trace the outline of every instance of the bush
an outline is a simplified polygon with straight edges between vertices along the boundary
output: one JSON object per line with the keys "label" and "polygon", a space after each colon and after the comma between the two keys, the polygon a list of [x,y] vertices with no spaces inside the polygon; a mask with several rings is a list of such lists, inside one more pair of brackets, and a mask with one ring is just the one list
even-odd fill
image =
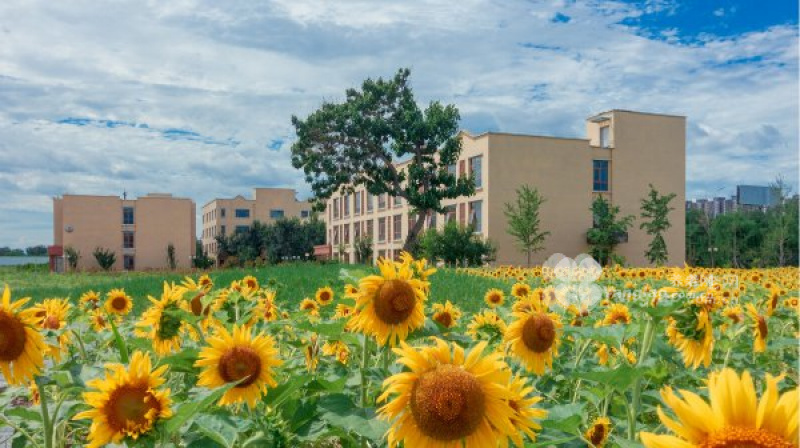
{"label": "bush", "polygon": [[423,233],[420,241],[419,254],[433,262],[441,261],[450,266],[479,266],[495,260],[497,249],[491,241],[475,234],[473,226],[460,226],[454,221],[449,221],[441,232],[436,229],[431,229]]}
{"label": "bush", "polygon": [[109,271],[113,266],[116,260],[116,256],[114,252],[109,249],[97,247],[93,252],[93,255],[97,262],[100,267],[105,271]]}
{"label": "bush", "polygon": [[175,270],[177,267],[176,252],[174,244],[169,243],[167,247],[167,262],[170,270]]}
{"label": "bush", "polygon": [[70,270],[73,271],[77,270],[78,263],[81,256],[80,251],[70,246],[65,247],[65,252],[67,259],[68,265]]}
{"label": "bush", "polygon": [[362,236],[355,239],[354,244],[354,248],[356,260],[357,263],[369,263],[371,259],[373,254],[372,239],[366,236]]}

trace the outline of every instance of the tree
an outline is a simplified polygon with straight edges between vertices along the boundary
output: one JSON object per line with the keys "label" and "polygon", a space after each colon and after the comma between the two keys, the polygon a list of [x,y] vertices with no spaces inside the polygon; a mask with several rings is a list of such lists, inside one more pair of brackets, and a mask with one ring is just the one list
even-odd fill
{"label": "tree", "polygon": [[618,218],[620,211],[619,206],[613,206],[600,195],[593,202],[591,208],[594,224],[592,228],[587,232],[587,239],[591,247],[590,251],[590,255],[603,265],[609,265],[614,257],[613,251],[617,244],[623,241],[627,235],[627,230],[632,225],[634,218],[633,214]]}
{"label": "tree", "polygon": [[786,261],[786,254],[787,244],[789,237],[791,221],[787,212],[787,199],[792,187],[788,185],[782,176],[778,176],[775,181],[770,186],[775,203],[768,212],[769,218],[768,247],[775,252],[775,258],[778,266],[784,266]]}
{"label": "tree", "polygon": [[479,266],[494,260],[496,255],[496,248],[490,240],[485,240],[479,235],[474,232],[473,226],[460,226],[455,221],[451,221],[446,224],[441,232],[434,228],[425,231],[420,238],[419,251],[420,255],[433,262],[441,260],[449,266]]}
{"label": "tree", "polygon": [[372,238],[367,236],[361,236],[354,239],[354,251],[357,264],[358,263],[370,263],[373,255]]}
{"label": "tree", "polygon": [[649,186],[650,190],[647,197],[641,200],[641,217],[644,221],[640,223],[640,229],[644,229],[652,238],[645,255],[649,262],[657,266],[661,266],[667,261],[668,255],[667,247],[663,237],[663,233],[672,226],[669,220],[668,214],[675,209],[668,204],[677,196],[674,192],[666,195],[661,195],[651,183]]}
{"label": "tree", "polygon": [[516,204],[506,202],[504,213],[507,219],[507,232],[516,239],[520,248],[527,256],[527,266],[530,266],[532,254],[544,249],[544,241],[550,233],[549,231],[540,231],[540,222],[539,211],[541,204],[545,201],[536,188],[530,188],[527,184],[516,190],[517,195]]}
{"label": "tree", "polygon": [[[314,192],[314,210],[322,210],[327,200],[337,191],[343,194],[353,192],[356,186],[364,185],[367,191],[374,195],[384,194],[405,199],[417,217],[410,229],[403,248],[409,250],[414,244],[430,211],[443,212],[442,200],[474,194],[475,189],[473,177],[457,177],[449,172],[448,167],[456,163],[461,152],[461,141],[458,133],[460,116],[455,106],[431,102],[423,112],[417,104],[408,81],[410,73],[409,69],[400,69],[392,79],[365,80],[360,89],[347,89],[344,103],[326,102],[304,120],[292,117],[298,140],[291,147],[293,167],[304,170],[305,177]],[[408,161],[402,170],[394,164],[398,160]]]}
{"label": "tree", "polygon": [[99,266],[105,271],[109,271],[113,266],[116,260],[116,256],[114,252],[109,249],[105,248],[98,247],[93,251],[93,255]]}
{"label": "tree", "polygon": [[28,256],[48,256],[47,247],[43,245],[36,245],[38,246],[33,246],[25,248],[25,254]]}
{"label": "tree", "polygon": [[67,246],[64,250],[70,270],[73,271],[77,270],[78,263],[81,256],[80,251],[71,246]]}
{"label": "tree", "polygon": [[175,270],[177,267],[176,250],[174,244],[170,242],[167,247],[167,262],[170,270]]}

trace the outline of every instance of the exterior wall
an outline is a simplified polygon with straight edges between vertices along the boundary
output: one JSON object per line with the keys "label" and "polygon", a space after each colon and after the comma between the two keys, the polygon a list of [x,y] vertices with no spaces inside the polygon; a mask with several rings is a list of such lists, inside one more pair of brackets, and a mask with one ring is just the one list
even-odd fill
{"label": "exterior wall", "polygon": [[[497,264],[525,265],[526,256],[507,233],[507,220],[504,213],[504,204],[516,200],[516,189],[526,184],[537,189],[545,199],[540,212],[541,228],[550,232],[543,250],[533,256],[532,263],[541,263],[557,252],[573,257],[590,249],[585,236],[592,225],[591,202],[598,194],[620,207],[622,214],[635,214],[636,220],[629,232],[628,241],[618,245],[616,251],[634,265],[647,265],[644,254],[650,239],[639,227],[640,201],[647,193],[651,182],[661,194],[676,193],[670,218],[673,226],[665,235],[669,253],[668,265],[682,265],[684,261],[685,211],[681,206],[685,199],[685,117],[661,115],[614,110],[587,119],[587,139],[561,138],[497,133],[488,133],[477,136],[462,133],[462,152],[456,166],[458,175],[469,173],[469,159],[482,154],[482,185],[474,196],[443,201],[444,206],[456,205],[456,220],[463,225],[469,223],[469,203],[482,200],[482,227],[480,233],[497,243]],[[362,186],[346,198],[337,193],[327,201],[325,215],[327,244],[331,246],[335,258],[342,248],[344,261],[355,261],[353,244],[356,227],[364,235],[367,222],[373,222],[373,256],[396,257],[401,249],[409,228],[409,208],[405,203],[397,209],[391,204],[381,210],[375,197],[373,211],[367,211],[365,203],[360,214],[354,211],[354,195],[368,196]],[[609,160],[608,192],[593,192],[593,160]],[[401,214],[401,238],[393,240],[392,217]],[[378,237],[380,219],[385,219],[387,238],[381,241]],[[446,217],[440,213],[436,218],[436,227],[444,227]],[[601,147],[601,127],[608,127],[605,146]],[[345,214],[344,200],[349,204],[349,213]]]}
{"label": "exterior wall", "polygon": [[[168,268],[166,247],[171,242],[175,245],[177,266],[181,268],[191,267],[191,258],[195,253],[195,205],[190,199],[174,198],[168,195],[150,195],[134,200],[123,200],[116,196],[65,195],[54,200],[54,242],[56,246],[73,247],[81,253],[78,265],[78,270],[94,270],[100,268],[92,254],[97,247],[109,249],[117,255],[113,270],[123,270],[123,255],[133,255],[135,270]],[[134,207],[134,225],[123,225],[123,207]],[[134,248],[123,249],[123,231],[134,231]]]}

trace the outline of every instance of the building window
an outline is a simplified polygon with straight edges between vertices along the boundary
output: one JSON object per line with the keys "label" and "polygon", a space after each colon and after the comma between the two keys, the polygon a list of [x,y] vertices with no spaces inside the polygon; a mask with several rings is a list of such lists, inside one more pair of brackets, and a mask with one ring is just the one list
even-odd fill
{"label": "building window", "polygon": [[134,244],[134,232],[128,231],[124,231],[123,234],[123,248],[128,249],[132,249],[135,247]]}
{"label": "building window", "polygon": [[308,210],[301,210],[301,218],[308,218],[310,215],[310,211]]}
{"label": "building window", "polygon": [[456,205],[445,206],[445,223],[448,223],[452,221],[456,220]]}
{"label": "building window", "polygon": [[397,208],[401,207],[403,204],[403,199],[400,197],[394,197],[394,207]]}
{"label": "building window", "polygon": [[123,207],[123,224],[126,225],[133,225],[134,223],[134,208],[132,207]]}
{"label": "building window", "polygon": [[221,208],[220,210],[220,214],[221,218],[225,218],[226,216],[226,210],[225,208]]}
{"label": "building window", "polygon": [[131,271],[135,269],[135,260],[133,255],[123,255],[123,269]]}
{"label": "building window", "polygon": [[608,148],[610,146],[609,143],[609,137],[610,127],[608,126],[602,126],[604,127],[600,127],[600,147],[604,148]]}
{"label": "building window", "polygon": [[374,228],[373,230],[374,225],[374,221],[371,219],[367,221],[366,222],[366,228],[365,233],[366,231],[366,236],[370,238],[371,239],[373,238],[373,234]]}
{"label": "building window", "polygon": [[333,229],[333,243],[334,245],[338,245],[339,243],[339,234],[340,234],[339,230],[339,226],[335,226]]}
{"label": "building window", "polygon": [[378,209],[381,210],[385,209],[386,207],[387,196],[384,192],[384,194],[380,194],[378,197]]}
{"label": "building window", "polygon": [[246,232],[249,230],[249,226],[243,225],[238,225],[237,227],[236,225],[235,232],[237,233],[241,233]]}
{"label": "building window", "polygon": [[427,228],[430,229],[435,229],[437,225],[437,213],[434,211],[430,211],[427,218]]}
{"label": "building window", "polygon": [[343,216],[347,218],[350,214],[350,206],[349,208],[350,202],[350,195],[348,194],[343,197]]}
{"label": "building window", "polygon": [[373,195],[367,192],[366,195],[366,208],[367,212],[372,212],[373,210]]}
{"label": "building window", "polygon": [[344,244],[350,244],[350,224],[345,224],[343,230]]}
{"label": "building window", "polygon": [[473,228],[475,232],[482,232],[482,201],[473,201],[469,203],[469,213],[470,219],[469,223]]}
{"label": "building window", "polygon": [[381,217],[378,221],[378,242],[382,242],[386,241],[386,219],[385,217]]}
{"label": "building window", "polygon": [[393,227],[393,238],[396,242],[402,238],[402,214],[397,214],[399,215],[394,215],[393,220],[392,229]]}
{"label": "building window", "polygon": [[447,166],[447,172],[453,176],[456,176],[456,163],[454,163]]}
{"label": "building window", "polygon": [[222,236],[225,236],[226,234],[226,227],[225,225],[221,225],[221,229],[220,232]]}
{"label": "building window", "polygon": [[354,198],[354,214],[359,216],[362,212],[361,194],[360,192],[356,192]]}
{"label": "building window", "polygon": [[598,192],[605,192],[609,191],[609,160],[593,160],[593,191]]}
{"label": "building window", "polygon": [[338,219],[339,217],[339,198],[334,198],[333,203],[333,217],[334,219]]}
{"label": "building window", "polygon": [[378,253],[378,259],[381,259],[386,257],[386,251],[384,250],[379,250]]}
{"label": "building window", "polygon": [[482,156],[477,156],[469,159],[470,172],[474,179],[475,187],[478,188],[482,188]]}
{"label": "building window", "polygon": [[284,210],[280,209],[274,209],[270,210],[270,218],[273,219],[279,219],[284,217]]}
{"label": "building window", "polygon": [[250,210],[248,209],[236,209],[235,212],[235,217],[238,218],[249,218],[250,216]]}

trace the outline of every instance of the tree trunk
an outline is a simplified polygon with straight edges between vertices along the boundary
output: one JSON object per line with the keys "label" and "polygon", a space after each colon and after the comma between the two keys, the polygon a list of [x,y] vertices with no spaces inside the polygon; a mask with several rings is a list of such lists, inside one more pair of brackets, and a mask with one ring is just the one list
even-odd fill
{"label": "tree trunk", "polygon": [[531,250],[527,250],[527,267],[529,268],[531,265]]}
{"label": "tree trunk", "polygon": [[403,246],[402,250],[411,252],[412,249],[416,243],[419,235],[423,227],[426,218],[430,210],[427,210],[423,213],[419,213],[415,222],[413,226],[409,230],[408,234]]}

